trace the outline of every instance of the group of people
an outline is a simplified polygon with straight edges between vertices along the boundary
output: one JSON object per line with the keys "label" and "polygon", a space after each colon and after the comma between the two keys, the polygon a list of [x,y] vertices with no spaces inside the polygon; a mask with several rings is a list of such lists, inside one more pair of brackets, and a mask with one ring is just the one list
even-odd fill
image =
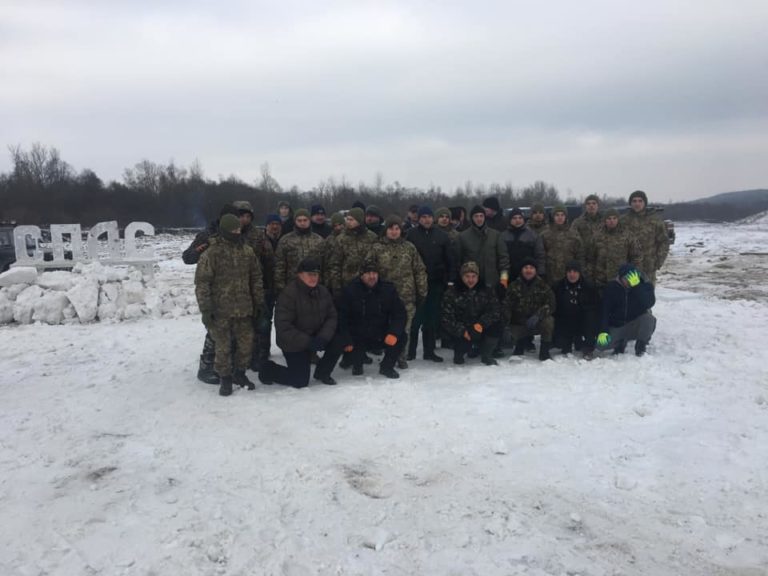
{"label": "group of people", "polygon": [[[412,206],[405,219],[359,203],[328,218],[322,205],[294,210],[285,202],[266,218],[264,227],[254,226],[251,203],[241,200],[223,208],[217,221],[197,236],[183,255],[184,262],[197,265],[195,280],[197,300],[207,332],[198,374],[199,380],[220,385],[220,395],[231,395],[234,385],[254,389],[245,370],[258,371],[261,383],[306,387],[312,377],[326,384],[336,384],[332,374],[337,365],[358,375],[380,354],[379,373],[393,379],[416,357],[420,335],[424,360],[443,362],[437,347],[451,349],[457,366],[476,356],[485,365],[495,365],[508,345],[515,356],[536,350],[533,337],[539,334],[538,358],[547,361],[554,346],[567,355],[575,350],[590,360],[597,349],[623,353],[628,341],[635,341],[635,354],[643,356],[656,325],[653,314],[655,276],[667,256],[669,246],[665,225],[647,205],[647,194],[636,190],[629,197],[629,210],[622,216],[614,209],[601,211],[598,196],[587,196],[581,216],[569,224],[565,206],[553,207],[550,222],[542,205],[533,205],[528,220],[519,208],[505,212],[495,196],[469,210]],[[283,351],[286,366],[269,359],[273,315],[277,346]]]}

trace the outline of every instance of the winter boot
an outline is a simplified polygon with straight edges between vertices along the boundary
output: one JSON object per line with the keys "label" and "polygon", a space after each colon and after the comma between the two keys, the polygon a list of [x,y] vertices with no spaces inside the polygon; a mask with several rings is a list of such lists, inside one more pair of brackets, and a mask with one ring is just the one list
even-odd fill
{"label": "winter boot", "polygon": [[232,379],[233,383],[241,387],[247,387],[248,390],[254,390],[255,386],[253,382],[249,380],[246,375],[244,370],[235,371]]}
{"label": "winter boot", "polygon": [[532,336],[527,336],[524,340],[525,347],[525,351],[535,351],[534,338],[533,334]]}
{"label": "winter boot", "polygon": [[379,373],[391,379],[395,379],[399,378],[399,373],[392,367],[386,367],[382,365],[379,369]]}
{"label": "winter boot", "polygon": [[363,366],[361,365],[354,365],[352,368],[352,375],[356,376],[363,375]]}
{"label": "winter boot", "polygon": [[220,379],[214,370],[213,364],[206,361],[205,357],[201,355],[197,377],[202,382],[214,385],[220,383]]}
{"label": "winter boot", "polygon": [[272,385],[274,382],[271,377],[269,373],[269,368],[272,362],[268,360],[267,362],[263,363],[261,369],[258,374],[259,381],[265,385]]}
{"label": "winter boot", "polygon": [[219,391],[219,396],[230,396],[233,392],[233,381],[231,376],[221,377],[221,383]]}
{"label": "winter boot", "polygon": [[541,342],[539,352],[539,360],[542,361],[550,360],[552,359],[550,355],[551,343],[549,342]]}
{"label": "winter boot", "polygon": [[457,365],[461,365],[465,364],[464,354],[465,353],[457,348],[459,347],[455,347],[454,350],[453,359],[453,363]]}
{"label": "winter boot", "polygon": [[626,341],[622,340],[618,342],[617,342],[613,350],[612,355],[617,355],[624,354],[626,349]]}
{"label": "winter boot", "polygon": [[325,376],[321,376],[315,373],[314,378],[314,379],[319,381],[327,385],[336,385],[337,383],[335,379],[331,376],[329,375]]}
{"label": "winter boot", "polygon": [[486,366],[499,365],[494,358],[496,354],[497,348],[499,342],[498,338],[487,337],[483,339],[480,347],[481,361]]}
{"label": "winter boot", "polygon": [[401,358],[397,360],[397,368],[402,369],[400,370],[408,369],[409,367],[408,362],[404,359]]}
{"label": "winter boot", "polygon": [[512,353],[513,356],[524,356],[525,352],[525,342],[523,339],[519,339],[515,342],[515,346],[514,349]]}
{"label": "winter boot", "polygon": [[430,330],[426,331],[422,330],[424,351],[423,357],[424,359],[439,363],[443,362],[443,358],[437,355],[435,351],[436,338],[435,333]]}
{"label": "winter boot", "polygon": [[635,344],[635,354],[638,358],[639,357],[643,356],[646,352],[647,348],[647,342],[639,340],[637,340]]}

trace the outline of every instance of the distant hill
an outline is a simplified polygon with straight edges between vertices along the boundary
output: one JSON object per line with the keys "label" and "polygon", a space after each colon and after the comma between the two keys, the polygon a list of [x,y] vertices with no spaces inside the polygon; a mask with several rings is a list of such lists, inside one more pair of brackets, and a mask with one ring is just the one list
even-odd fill
{"label": "distant hill", "polygon": [[768,201],[768,189],[756,189],[750,190],[728,192],[722,193],[689,202],[690,203],[725,204],[737,205],[750,204],[758,202],[763,202]]}
{"label": "distant hill", "polygon": [[678,221],[693,220],[701,220],[715,222],[729,222],[739,220],[768,210],[768,189],[748,190],[722,193],[709,197],[688,202],[671,204],[664,206],[664,217]]}

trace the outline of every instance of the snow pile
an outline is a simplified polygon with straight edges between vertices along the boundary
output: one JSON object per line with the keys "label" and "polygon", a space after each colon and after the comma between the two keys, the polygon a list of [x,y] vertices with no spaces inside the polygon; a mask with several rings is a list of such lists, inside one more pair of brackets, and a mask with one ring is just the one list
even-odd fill
{"label": "snow pile", "polygon": [[47,324],[80,323],[109,320],[118,321],[146,317],[176,317],[198,312],[193,290],[190,286],[185,290],[169,285],[163,280],[146,276],[140,270],[129,267],[108,267],[95,262],[75,265],[71,271],[51,271],[38,274],[34,268],[15,268],[0,277],[7,284],[0,289],[0,324],[27,324],[38,322]]}

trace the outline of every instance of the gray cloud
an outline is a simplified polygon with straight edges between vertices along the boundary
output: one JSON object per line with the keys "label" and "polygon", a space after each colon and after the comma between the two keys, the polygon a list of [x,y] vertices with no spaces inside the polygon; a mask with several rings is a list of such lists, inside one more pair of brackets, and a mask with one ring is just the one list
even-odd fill
{"label": "gray cloud", "polygon": [[768,80],[763,35],[768,16],[766,2],[649,2],[639,5],[594,1],[546,3],[534,8],[522,2],[371,3],[363,2],[303,3],[187,3],[109,2],[97,4],[16,3],[0,8],[0,144],[40,142],[58,147],[67,161],[113,179],[140,158],[187,163],[198,157],[209,175],[234,173],[246,179],[257,178],[259,164],[268,160],[281,183],[309,187],[330,175],[370,181],[378,170],[409,185],[453,187],[465,182],[511,181],[519,185],[542,178],[578,195],[598,191],[614,195],[649,183],[663,199],[690,197],[731,189],[766,185],[766,172],[759,160],[768,150],[765,128],[768,123]]}

